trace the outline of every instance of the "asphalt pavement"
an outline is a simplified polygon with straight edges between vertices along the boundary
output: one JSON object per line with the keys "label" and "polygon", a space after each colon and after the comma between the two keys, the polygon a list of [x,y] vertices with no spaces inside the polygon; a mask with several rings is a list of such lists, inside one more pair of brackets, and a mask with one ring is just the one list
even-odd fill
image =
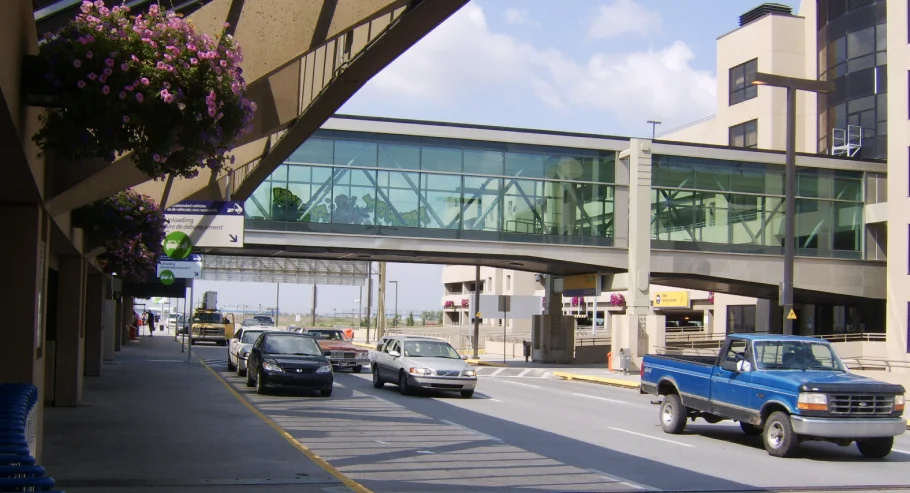
{"label": "asphalt pavement", "polygon": [[805,443],[802,457],[791,459],[772,458],[763,448],[760,437],[745,436],[735,423],[709,424],[701,420],[691,423],[683,435],[665,435],[658,425],[658,406],[649,403],[654,398],[628,389],[554,379],[543,371],[482,376],[473,399],[464,399],[456,394],[435,393],[402,397],[393,384],[374,390],[368,371],[358,375],[338,371],[332,398],[293,394],[258,396],[241,379],[226,371],[226,348],[197,346],[193,351],[268,417],[341,472],[375,493],[553,491],[819,491],[836,489],[910,491],[910,436],[898,437],[893,454],[883,460],[864,459],[853,445],[846,447],[823,443]]}

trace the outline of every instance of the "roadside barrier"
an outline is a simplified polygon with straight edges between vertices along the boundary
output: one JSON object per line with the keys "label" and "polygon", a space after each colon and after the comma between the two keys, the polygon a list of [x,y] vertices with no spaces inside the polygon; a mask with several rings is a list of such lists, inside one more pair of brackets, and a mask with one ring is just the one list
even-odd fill
{"label": "roadside barrier", "polygon": [[51,491],[55,484],[54,479],[47,476],[44,467],[37,465],[34,456],[37,444],[37,433],[36,412],[38,396],[38,389],[32,384],[0,384],[0,492]]}

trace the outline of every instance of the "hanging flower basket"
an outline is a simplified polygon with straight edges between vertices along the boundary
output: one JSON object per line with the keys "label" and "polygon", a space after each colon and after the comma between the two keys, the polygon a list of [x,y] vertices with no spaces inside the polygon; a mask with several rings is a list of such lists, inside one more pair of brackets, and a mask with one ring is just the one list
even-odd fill
{"label": "hanging flower basket", "polygon": [[610,302],[612,306],[624,307],[626,305],[626,301],[623,295],[618,293],[613,293],[610,298]]}
{"label": "hanging flower basket", "polygon": [[464,308],[468,308],[469,306],[469,299],[465,298],[464,297],[461,301],[461,307]]}
{"label": "hanging flower basket", "polygon": [[580,298],[578,297],[572,297],[571,300],[571,306],[574,307],[578,307],[580,304]]}
{"label": "hanging flower basket", "polygon": [[217,39],[198,33],[190,23],[171,11],[163,11],[157,4],[150,5],[147,15],[131,15],[126,5],[109,9],[100,1],[83,2],[80,15],[55,34],[48,33],[40,47],[40,57],[48,63],[45,78],[56,90],[56,109],[43,118],[43,128],[32,137],[38,147],[68,161],[96,158],[112,161],[120,154],[130,152],[137,168],[151,178],[157,179],[169,174],[190,178],[198,175],[201,165],[218,172],[230,159],[226,154],[250,127],[256,105],[244,97],[245,84],[239,64],[242,60],[240,48],[226,31]]}
{"label": "hanging flower basket", "polygon": [[157,203],[147,196],[139,194],[131,190],[126,190],[106,199],[78,209],[73,213],[74,224],[84,228],[89,236],[97,240],[106,250],[96,258],[100,267],[108,274],[114,274],[131,281],[145,281],[155,276],[157,264],[161,255],[167,220]]}
{"label": "hanging flower basket", "polygon": [[454,302],[455,301],[449,300],[444,302],[444,309],[453,309],[455,305]]}
{"label": "hanging flower basket", "polygon": [[715,299],[715,293],[713,292],[709,292],[708,295],[708,302],[712,304],[714,303]]}

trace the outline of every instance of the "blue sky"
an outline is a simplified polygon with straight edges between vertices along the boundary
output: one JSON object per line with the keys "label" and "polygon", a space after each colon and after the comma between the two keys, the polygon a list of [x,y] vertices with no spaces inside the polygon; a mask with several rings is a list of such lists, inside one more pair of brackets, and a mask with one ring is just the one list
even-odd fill
{"label": "blue sky", "polygon": [[[630,136],[651,136],[651,127],[646,120],[661,120],[658,133],[715,113],[715,54],[716,38],[738,27],[738,16],[762,3],[756,0],[701,0],[694,2],[663,0],[474,0],[381,72],[341,109],[340,113],[509,126]],[[400,312],[439,308],[441,295],[441,266],[388,264],[388,279],[400,281]],[[259,304],[275,306],[275,285],[197,282],[197,293],[212,289],[219,291],[220,304]],[[350,312],[358,295],[358,287],[323,286],[319,290],[318,312],[331,314],[333,309]],[[280,304],[283,312],[308,312],[312,295],[311,286],[282,285]],[[775,0],[798,11],[799,1]],[[390,293],[387,302],[391,311],[395,297]]]}

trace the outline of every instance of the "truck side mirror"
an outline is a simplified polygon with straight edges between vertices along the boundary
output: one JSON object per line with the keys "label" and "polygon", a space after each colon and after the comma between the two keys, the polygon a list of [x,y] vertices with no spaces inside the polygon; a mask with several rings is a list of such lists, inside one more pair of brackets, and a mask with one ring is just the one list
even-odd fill
{"label": "truck side mirror", "polygon": [[736,371],[739,372],[749,372],[752,370],[750,362],[749,362],[745,360],[740,360],[736,362]]}

